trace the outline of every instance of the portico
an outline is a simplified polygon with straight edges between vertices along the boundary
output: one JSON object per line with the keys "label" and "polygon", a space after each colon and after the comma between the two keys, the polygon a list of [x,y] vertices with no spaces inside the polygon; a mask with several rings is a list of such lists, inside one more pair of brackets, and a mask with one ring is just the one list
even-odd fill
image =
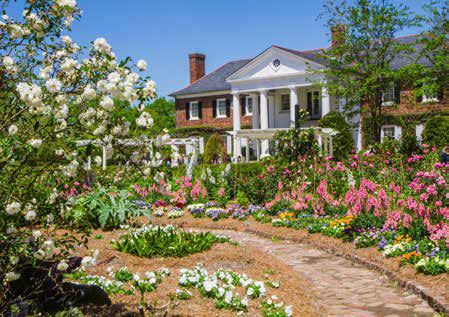
{"label": "portico", "polygon": [[[322,69],[322,65],[308,58],[306,53],[284,49],[276,46],[272,46],[250,62],[227,78],[227,82],[231,84],[233,115],[234,160],[241,156],[242,141],[239,132],[241,128],[240,120],[241,112],[241,96],[251,97],[252,111],[252,130],[283,129],[294,128],[297,119],[298,109],[304,109],[309,113],[309,117],[303,126],[308,127],[317,126],[318,120],[336,108],[335,101],[321,84],[326,78],[308,70],[313,69],[317,70]],[[261,158],[269,154],[269,140],[261,140],[261,148],[256,147],[256,151],[261,151]]]}

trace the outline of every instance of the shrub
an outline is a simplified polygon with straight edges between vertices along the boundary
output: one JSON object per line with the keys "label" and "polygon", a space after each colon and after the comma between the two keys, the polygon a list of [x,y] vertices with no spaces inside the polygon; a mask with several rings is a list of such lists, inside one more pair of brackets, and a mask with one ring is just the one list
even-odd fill
{"label": "shrub", "polygon": [[442,116],[438,115],[431,118],[426,122],[425,127],[423,133],[423,142],[427,144],[434,145],[440,147],[449,145],[449,133],[446,132],[449,131],[449,116]]}
{"label": "shrub", "polygon": [[215,161],[224,161],[226,157],[226,151],[220,135],[216,134],[213,134],[209,139],[207,142],[204,153],[204,162],[209,164],[214,162]]}
{"label": "shrub", "polygon": [[319,121],[319,126],[323,128],[331,128],[339,133],[333,137],[333,155],[336,159],[341,160],[346,157],[348,153],[350,153],[353,148],[353,138],[351,133],[350,126],[344,117],[341,113],[335,111],[331,111],[326,115]]}
{"label": "shrub", "polygon": [[316,153],[317,147],[314,131],[313,129],[302,130],[298,129],[288,129],[290,130],[276,132],[274,137],[275,143],[275,148],[276,158],[280,161],[285,161],[290,162],[295,161],[301,156],[308,155],[312,155]]}
{"label": "shrub", "polygon": [[249,204],[250,203],[247,197],[244,192],[240,191],[239,190],[236,196],[236,202],[242,206],[245,207],[247,207]]}

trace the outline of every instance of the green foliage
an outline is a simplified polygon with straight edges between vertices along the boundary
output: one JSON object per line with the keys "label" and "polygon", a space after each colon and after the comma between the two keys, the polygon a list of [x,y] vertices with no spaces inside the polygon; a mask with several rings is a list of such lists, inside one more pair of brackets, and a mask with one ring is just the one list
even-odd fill
{"label": "green foliage", "polygon": [[161,227],[146,226],[121,236],[119,240],[113,243],[114,248],[122,252],[129,253],[141,257],[148,257],[150,258],[159,256],[166,257],[183,257],[192,254],[210,250],[213,244],[227,242],[228,238],[221,238],[214,235],[209,232],[196,234],[189,232],[178,230],[171,226]]}
{"label": "green foliage", "polygon": [[314,131],[313,129],[302,130],[300,129],[290,129],[288,130],[276,132],[274,138],[276,146],[275,147],[276,159],[283,161],[289,162],[296,161],[299,157],[307,155],[314,155],[317,151],[317,145],[315,140]]}
{"label": "green foliage", "polygon": [[443,116],[437,115],[439,116],[435,116],[427,121],[423,133],[423,141],[424,143],[440,147],[449,145],[449,116]]}
{"label": "green foliage", "polygon": [[247,207],[250,203],[247,197],[243,191],[238,191],[236,197],[236,202],[242,206],[243,207]]}
{"label": "green foliage", "polygon": [[350,127],[343,115],[340,112],[332,111],[325,115],[319,122],[319,126],[323,128],[331,128],[339,133],[333,137],[333,155],[336,159],[341,160],[345,158],[350,152],[353,148],[353,140],[351,132]]}
{"label": "green foliage", "polygon": [[76,227],[92,227],[96,228],[100,227],[110,229],[118,228],[129,220],[130,217],[135,217],[144,216],[150,219],[150,214],[145,210],[137,208],[135,204],[130,201],[128,195],[128,190],[115,191],[102,188],[78,197],[74,207],[65,214],[65,218],[68,223]]}
{"label": "green foliage", "polygon": [[402,134],[400,144],[400,152],[405,155],[409,155],[418,151],[420,146],[419,146],[415,131],[405,130]]}
{"label": "green foliage", "polygon": [[[413,43],[406,43],[393,40],[395,35],[402,30],[420,25],[420,18],[404,3],[397,3],[392,0],[379,1],[375,0],[367,0],[341,1],[327,0],[321,17],[325,22],[325,27],[334,31],[334,45],[330,49],[324,50],[320,55],[327,67],[322,70],[311,70],[316,74],[320,73],[326,77],[326,86],[329,94],[346,100],[345,111],[351,115],[360,112],[360,105],[363,104],[362,111],[365,117],[370,116],[374,118],[382,116],[382,94],[394,82],[398,92],[399,83],[408,79],[404,73],[393,67],[393,63],[398,57],[413,51]],[[374,142],[380,142],[380,126],[378,120],[373,120],[371,127]],[[393,103],[397,104],[400,96],[396,94]]]}
{"label": "green foliage", "polygon": [[159,98],[154,101],[146,106],[145,110],[149,112],[154,120],[154,125],[150,128],[151,132],[151,135],[156,135],[161,134],[164,129],[167,129],[170,134],[175,129],[176,123],[175,108],[175,104],[173,100],[167,100],[164,98]]}
{"label": "green foliage", "polygon": [[382,228],[383,224],[384,224],[386,219],[384,216],[380,217],[378,217],[371,213],[361,213],[360,215],[354,218],[351,222],[351,227],[354,229],[363,229],[378,228]]}
{"label": "green foliage", "polygon": [[213,134],[208,140],[206,146],[205,145],[204,158],[204,162],[207,164],[213,163],[215,161],[220,161],[224,162],[226,158],[226,151],[223,142],[219,134]]}

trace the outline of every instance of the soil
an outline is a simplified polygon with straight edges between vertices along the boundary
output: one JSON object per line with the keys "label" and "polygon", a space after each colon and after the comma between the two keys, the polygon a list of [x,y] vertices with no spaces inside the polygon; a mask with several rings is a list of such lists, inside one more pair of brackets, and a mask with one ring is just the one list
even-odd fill
{"label": "soil", "polygon": [[[176,292],[180,268],[192,269],[197,263],[203,263],[206,269],[210,272],[223,268],[232,270],[239,273],[246,273],[251,279],[264,281],[275,280],[280,282],[280,288],[275,289],[266,286],[268,296],[275,295],[287,305],[293,305],[294,316],[326,316],[326,310],[316,304],[315,296],[309,291],[310,285],[306,279],[288,266],[271,256],[254,248],[238,246],[227,243],[214,245],[211,250],[180,258],[142,258],[117,251],[110,244],[111,239],[117,239],[123,231],[102,232],[100,229],[92,232],[88,245],[90,252],[86,253],[84,249],[77,249],[77,255],[85,255],[96,249],[100,251],[97,261],[97,265],[88,269],[88,273],[108,277],[107,268],[111,266],[116,270],[124,266],[134,273],[138,272],[142,277],[146,271],[154,271],[162,267],[169,268],[171,275],[165,278],[155,291],[144,296],[147,303],[153,303],[157,300],[158,306],[166,304],[169,300],[169,294]],[[194,296],[189,300],[176,300],[177,305],[174,309],[173,316],[224,316],[235,316],[237,312],[228,310],[220,310],[214,307],[214,300],[203,298],[196,289],[189,289]],[[88,316],[133,316],[138,310],[140,295],[110,295],[112,305],[107,307],[84,307],[83,312]],[[258,300],[249,300],[248,312],[243,316],[260,316],[260,299]],[[242,289],[236,289],[241,298],[244,293]],[[102,239],[94,239],[98,235],[102,235]]]}

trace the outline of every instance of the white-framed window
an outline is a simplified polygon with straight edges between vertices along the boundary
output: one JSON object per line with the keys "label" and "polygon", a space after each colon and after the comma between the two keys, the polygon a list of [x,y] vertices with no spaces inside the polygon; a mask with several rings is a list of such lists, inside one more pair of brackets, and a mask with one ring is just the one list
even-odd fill
{"label": "white-framed window", "polygon": [[199,106],[198,101],[192,101],[191,103],[190,101],[190,108],[189,106],[190,115],[189,113],[190,120],[198,120],[199,118]]}
{"label": "white-framed window", "polygon": [[394,105],[395,101],[395,84],[394,82],[390,82],[385,89],[382,94],[382,105],[385,106],[390,106]]}
{"label": "white-framed window", "polygon": [[281,96],[281,111],[289,111],[290,109],[290,95],[288,94],[284,94],[282,95]]}
{"label": "white-framed window", "polygon": [[226,104],[226,99],[217,99],[217,103],[216,110],[217,111],[216,116],[218,118],[225,118],[227,117]]}
{"label": "white-framed window", "polygon": [[399,140],[401,137],[401,127],[393,125],[385,125],[387,126],[382,126],[381,131],[381,139],[382,141],[388,138],[394,139],[395,140]]}
{"label": "white-framed window", "polygon": [[246,99],[246,104],[245,115],[247,116],[251,116],[253,111],[253,97],[249,96],[247,96]]}
{"label": "white-framed window", "polygon": [[309,115],[312,120],[320,119],[322,115],[320,92],[318,91],[308,91],[307,94],[307,111]]}

